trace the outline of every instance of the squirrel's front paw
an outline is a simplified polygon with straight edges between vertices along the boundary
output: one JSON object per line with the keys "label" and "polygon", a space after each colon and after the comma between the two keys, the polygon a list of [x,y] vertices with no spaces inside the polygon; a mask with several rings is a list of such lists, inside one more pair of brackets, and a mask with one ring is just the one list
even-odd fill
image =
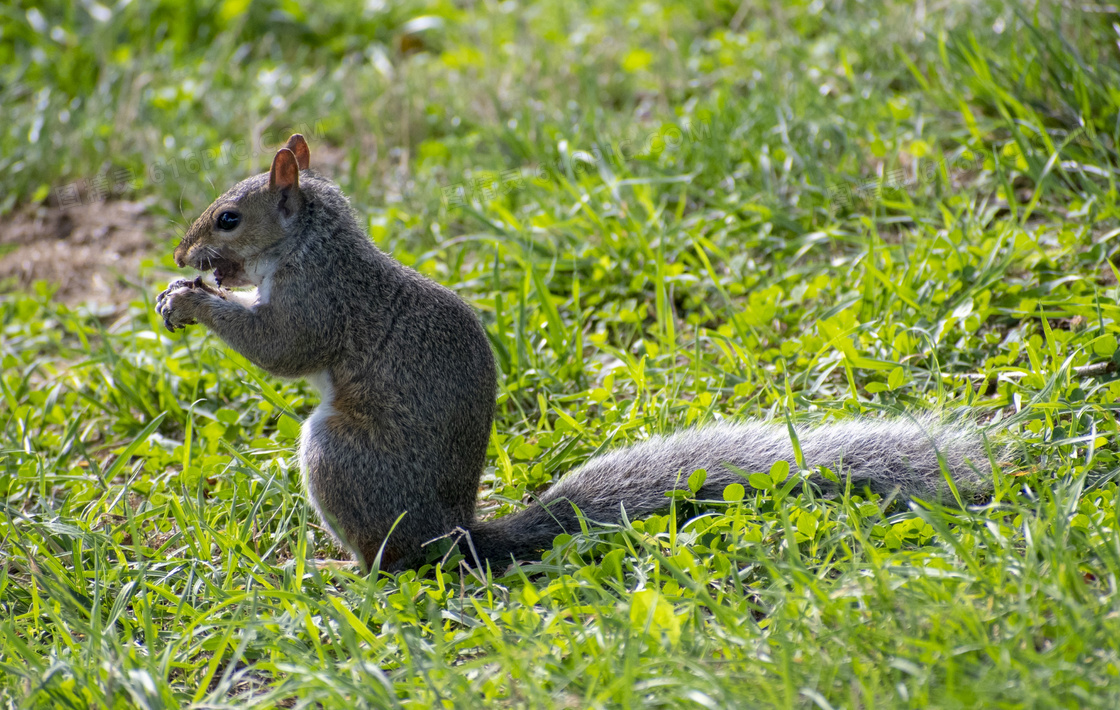
{"label": "squirrel's front paw", "polygon": [[180,279],[171,283],[167,289],[158,295],[156,302],[156,311],[164,320],[166,328],[172,333],[179,328],[197,323],[197,315],[204,302],[213,297],[221,297],[213,293],[213,289],[198,279]]}
{"label": "squirrel's front paw", "polygon": [[164,320],[165,326],[169,332],[174,332],[177,328],[197,323],[193,315],[188,314],[189,308],[183,308],[186,304],[184,296],[189,296],[192,292],[191,286],[180,286],[176,288],[170,288],[161,293],[157,298],[156,311]]}

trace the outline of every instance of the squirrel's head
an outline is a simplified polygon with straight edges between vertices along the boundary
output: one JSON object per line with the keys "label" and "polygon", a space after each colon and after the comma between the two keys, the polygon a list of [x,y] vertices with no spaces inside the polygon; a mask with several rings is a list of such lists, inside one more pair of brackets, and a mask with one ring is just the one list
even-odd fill
{"label": "squirrel's head", "polygon": [[308,145],[302,134],[293,134],[285,146],[278,151],[267,174],[258,175],[242,181],[213,202],[191,226],[174,252],[175,263],[181,267],[190,266],[201,271],[213,271],[217,283],[228,287],[249,285],[253,283],[246,271],[246,263],[263,254],[270,248],[285,240],[296,221],[305,202],[299,186],[300,170],[308,170],[310,158]]}

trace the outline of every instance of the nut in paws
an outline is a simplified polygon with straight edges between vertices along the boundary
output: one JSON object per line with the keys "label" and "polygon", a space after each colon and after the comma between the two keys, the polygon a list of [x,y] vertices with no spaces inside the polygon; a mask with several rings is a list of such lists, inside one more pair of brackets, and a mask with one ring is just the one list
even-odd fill
{"label": "nut in paws", "polygon": [[159,304],[169,295],[174,291],[184,289],[197,289],[219,297],[223,297],[220,290],[216,289],[203,281],[201,276],[193,278],[182,278],[172,281],[165,290],[161,292],[157,298],[157,311],[159,308]]}

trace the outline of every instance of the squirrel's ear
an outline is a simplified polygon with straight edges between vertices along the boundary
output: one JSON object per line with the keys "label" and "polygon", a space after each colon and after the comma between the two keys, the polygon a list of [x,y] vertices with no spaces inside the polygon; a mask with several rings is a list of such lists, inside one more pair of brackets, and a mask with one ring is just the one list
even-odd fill
{"label": "squirrel's ear", "polygon": [[301,170],[309,169],[310,153],[308,144],[302,134],[297,133],[290,136],[284,148],[292,151],[295,155],[297,160],[298,168]]}
{"label": "squirrel's ear", "polygon": [[296,156],[290,149],[282,148],[277,152],[271,167],[269,185],[270,191],[279,195],[278,209],[286,217],[291,217],[303,202],[299,189],[299,169]]}
{"label": "squirrel's ear", "polygon": [[269,190],[278,191],[294,188],[298,189],[299,175],[298,161],[294,152],[287,148],[281,148],[277,153],[273,161],[270,172]]}

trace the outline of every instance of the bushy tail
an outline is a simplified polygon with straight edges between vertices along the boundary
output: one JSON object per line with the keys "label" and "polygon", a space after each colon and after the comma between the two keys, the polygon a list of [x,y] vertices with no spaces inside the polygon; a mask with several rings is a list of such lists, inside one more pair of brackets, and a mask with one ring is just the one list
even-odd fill
{"label": "bushy tail", "polygon": [[[687,479],[695,469],[704,468],[708,475],[698,497],[721,499],[723,488],[732,483],[746,483],[741,474],[724,465],[728,464],[746,473],[767,472],[775,461],[784,460],[797,470],[792,442],[785,424],[741,423],[710,426],[652,439],[596,457],[571,473],[541,496],[540,501],[514,514],[476,524],[470,532],[474,548],[484,565],[488,559],[495,568],[504,568],[511,558],[524,559],[550,547],[556,534],[580,530],[572,502],[589,521],[619,522],[623,506],[628,517],[638,517],[666,509],[668,501],[664,494],[673,489],[687,490]],[[946,425],[925,417],[914,419],[859,419],[797,429],[798,439],[807,467],[826,466],[843,480],[850,476],[854,490],[869,488],[876,493],[937,500],[948,498],[948,489],[939,459],[945,463],[963,500],[969,501],[991,490],[989,458],[981,431],[973,425]],[[836,486],[818,475],[812,482],[828,490]]]}

